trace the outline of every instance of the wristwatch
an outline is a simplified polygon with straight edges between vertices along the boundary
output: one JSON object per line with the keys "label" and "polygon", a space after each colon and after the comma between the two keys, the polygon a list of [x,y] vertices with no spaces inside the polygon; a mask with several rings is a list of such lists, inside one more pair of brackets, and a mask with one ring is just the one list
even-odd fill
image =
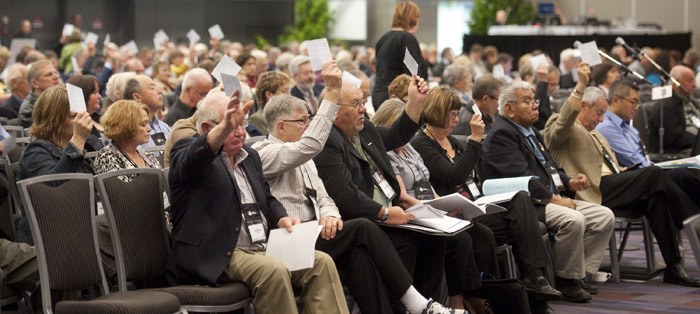
{"label": "wristwatch", "polygon": [[380,219],[378,220],[381,222],[386,222],[388,220],[389,216],[389,209],[385,207],[384,206],[384,211]]}

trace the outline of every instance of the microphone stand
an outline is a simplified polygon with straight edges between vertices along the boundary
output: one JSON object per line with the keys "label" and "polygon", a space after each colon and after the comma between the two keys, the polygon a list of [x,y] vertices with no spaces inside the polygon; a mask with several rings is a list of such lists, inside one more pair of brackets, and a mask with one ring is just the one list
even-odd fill
{"label": "microphone stand", "polygon": [[599,54],[601,55],[611,62],[615,64],[626,74],[632,74],[638,78],[639,79],[651,85],[653,85],[651,82],[646,79],[640,74],[626,66],[604,52],[600,50],[598,50]]}

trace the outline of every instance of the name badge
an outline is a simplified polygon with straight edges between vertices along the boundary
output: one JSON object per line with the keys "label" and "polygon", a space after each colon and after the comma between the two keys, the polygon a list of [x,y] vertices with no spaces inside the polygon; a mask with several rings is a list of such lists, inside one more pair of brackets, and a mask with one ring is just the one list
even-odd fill
{"label": "name badge", "polygon": [[389,200],[393,199],[396,195],[395,191],[393,189],[386,179],[378,172],[380,171],[376,171],[373,175],[373,178],[375,182],[380,188],[385,195]]}
{"label": "name badge", "polygon": [[558,172],[557,168],[550,162],[548,162],[547,165],[547,171],[552,179],[558,191],[563,191],[564,189],[564,185]]}
{"label": "name badge", "polygon": [[253,204],[242,204],[242,208],[244,219],[244,223],[249,237],[252,244],[262,243],[266,242],[266,235],[262,219],[262,216],[259,204],[251,203]]}
{"label": "name badge", "polygon": [[467,187],[474,200],[478,198],[482,195],[475,182],[474,182],[473,178],[469,178],[466,182]]}
{"label": "name badge", "polygon": [[165,144],[166,140],[165,136],[163,132],[159,132],[151,135],[151,137],[156,145],[158,146],[163,145]]}
{"label": "name badge", "polygon": [[429,182],[428,180],[423,179],[418,181],[414,182],[413,188],[415,195],[418,200],[431,200],[435,198],[435,195],[433,194],[432,187]]}

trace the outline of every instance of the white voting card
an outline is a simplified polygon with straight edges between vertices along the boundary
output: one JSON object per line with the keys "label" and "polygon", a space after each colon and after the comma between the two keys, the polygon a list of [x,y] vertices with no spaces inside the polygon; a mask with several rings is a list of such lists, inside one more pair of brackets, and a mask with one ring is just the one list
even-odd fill
{"label": "white voting card", "polygon": [[241,68],[235,61],[225,54],[224,56],[212,71],[212,76],[214,76],[219,82],[223,83],[221,76],[221,73],[226,73],[232,75],[237,75]]}
{"label": "white voting card", "polygon": [[68,94],[69,101],[70,107],[70,111],[78,113],[82,112],[86,112],[86,105],[82,89],[69,83],[66,86]]}
{"label": "white voting card", "polygon": [[407,67],[412,76],[416,76],[417,74],[418,69],[418,65],[414,57],[412,56],[407,48],[405,48],[405,54],[403,62]]}
{"label": "white voting card", "polygon": [[322,39],[309,40],[306,45],[309,57],[312,67],[312,71],[320,71],[325,63],[332,60],[332,58],[328,42],[326,38],[320,38]]}

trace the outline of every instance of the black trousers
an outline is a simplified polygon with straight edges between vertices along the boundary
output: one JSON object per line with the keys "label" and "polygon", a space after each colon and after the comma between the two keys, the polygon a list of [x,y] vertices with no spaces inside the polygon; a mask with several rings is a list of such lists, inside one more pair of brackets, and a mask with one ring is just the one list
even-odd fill
{"label": "black trousers", "polygon": [[[675,169],[668,169],[663,171],[686,195],[693,203],[696,208],[700,208],[700,169],[679,168]],[[698,212],[690,211],[683,214],[687,216],[687,218]]]}
{"label": "black trousers", "polygon": [[[520,192],[515,195],[511,201],[501,204],[508,211],[476,217],[475,221],[482,223],[489,228],[492,232],[496,242],[499,245],[509,244],[513,246],[513,254],[521,272],[526,275],[535,270],[542,268],[552,263],[542,240],[537,214],[529,194],[525,192]],[[478,248],[474,251],[480,251]]]}
{"label": "black trousers", "polygon": [[632,170],[617,174],[602,177],[600,187],[603,198],[602,204],[614,210],[622,209],[642,212],[649,222],[653,233],[657,240],[663,257],[666,263],[670,265],[681,261],[676,234],[678,229],[682,228],[683,220],[698,213],[698,209],[686,195],[660,167],[652,166],[647,168]]}
{"label": "black trousers", "polygon": [[344,221],[343,230],[338,232],[333,239],[325,240],[319,237],[316,244],[317,249],[330,255],[335,262],[343,282],[347,287],[363,313],[392,313],[392,300],[400,299],[412,283],[411,275],[402,264],[402,260],[394,249],[392,243],[380,227],[370,220],[363,218]]}
{"label": "black trousers", "polygon": [[[481,282],[479,274],[480,271],[491,273],[497,268],[493,243],[494,243],[493,236],[488,228],[475,222],[467,231],[459,233],[448,238],[447,243],[447,249],[445,255],[445,269],[448,292],[450,296],[465,294],[474,289],[481,287]],[[483,251],[478,255],[477,250]]]}

